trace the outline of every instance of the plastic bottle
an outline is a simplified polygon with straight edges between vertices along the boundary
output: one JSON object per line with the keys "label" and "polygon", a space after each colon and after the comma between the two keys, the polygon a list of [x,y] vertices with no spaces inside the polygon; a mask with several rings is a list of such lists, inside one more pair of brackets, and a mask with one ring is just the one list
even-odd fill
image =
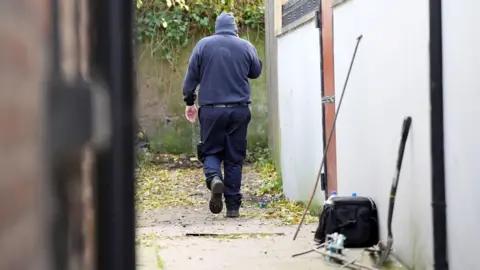
{"label": "plastic bottle", "polygon": [[355,197],[358,195],[356,193],[352,193],[352,196]]}
{"label": "plastic bottle", "polygon": [[331,199],[336,196],[337,196],[337,192],[336,191],[332,191],[332,192],[331,196],[327,199],[325,203],[327,204],[331,204]]}

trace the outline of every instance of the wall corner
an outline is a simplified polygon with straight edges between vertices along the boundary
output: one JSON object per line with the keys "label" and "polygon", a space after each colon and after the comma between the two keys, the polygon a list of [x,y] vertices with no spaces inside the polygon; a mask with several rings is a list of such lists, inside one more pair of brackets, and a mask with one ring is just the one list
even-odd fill
{"label": "wall corner", "polygon": [[277,49],[278,49],[277,43],[276,30],[281,28],[281,6],[287,0],[265,0],[265,15],[266,53],[265,51],[266,59],[266,74],[268,94],[268,137],[269,147],[271,150],[272,156],[280,174],[281,159],[280,128],[279,124],[278,91]]}

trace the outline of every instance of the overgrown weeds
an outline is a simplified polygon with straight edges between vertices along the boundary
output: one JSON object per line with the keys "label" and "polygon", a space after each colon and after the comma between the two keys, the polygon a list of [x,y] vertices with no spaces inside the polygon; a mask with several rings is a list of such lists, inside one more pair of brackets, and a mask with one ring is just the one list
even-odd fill
{"label": "overgrown weeds", "polygon": [[262,187],[257,191],[257,196],[270,195],[281,195],[283,191],[282,186],[282,182],[281,173],[279,173],[271,155],[271,151],[267,148],[258,148],[253,151],[249,152],[247,156],[247,161],[252,162],[257,172],[261,175],[263,183]]}
{"label": "overgrown weeds", "polygon": [[[187,155],[163,155],[150,153],[145,150],[139,151],[138,166],[136,171],[137,185],[136,200],[137,210],[146,211],[162,208],[183,207],[203,211],[209,198],[209,192],[205,187],[203,171],[200,164],[195,157]],[[248,163],[245,167],[244,174],[246,181],[243,188],[245,200],[242,212],[244,216],[269,220],[280,221],[285,224],[297,224],[300,220],[305,207],[305,203],[288,200],[283,196],[282,187],[282,180],[277,171],[269,150],[260,148],[255,151],[249,152],[247,159]],[[320,206],[312,205],[306,219],[306,223],[317,221],[318,213]]]}
{"label": "overgrown weeds", "polygon": [[137,9],[136,20],[137,29],[136,33],[139,40],[150,47],[152,54],[159,55],[164,59],[170,62],[174,67],[181,49],[186,47],[195,36],[214,33],[216,17],[222,12],[232,12],[236,17],[239,28],[245,32],[248,39],[253,38],[249,36],[249,30],[255,32],[256,41],[264,34],[264,5],[263,0],[227,1],[197,0],[137,0],[136,5]]}

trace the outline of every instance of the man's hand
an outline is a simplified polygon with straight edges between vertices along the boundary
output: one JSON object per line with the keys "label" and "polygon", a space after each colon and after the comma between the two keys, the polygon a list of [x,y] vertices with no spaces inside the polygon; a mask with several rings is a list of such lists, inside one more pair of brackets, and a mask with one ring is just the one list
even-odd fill
{"label": "man's hand", "polygon": [[195,123],[197,114],[197,107],[194,105],[190,106],[186,106],[185,115],[187,120],[191,123]]}

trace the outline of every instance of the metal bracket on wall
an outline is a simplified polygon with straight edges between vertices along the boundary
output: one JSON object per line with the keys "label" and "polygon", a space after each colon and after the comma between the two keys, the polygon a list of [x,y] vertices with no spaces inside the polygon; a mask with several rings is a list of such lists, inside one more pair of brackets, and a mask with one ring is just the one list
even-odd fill
{"label": "metal bracket on wall", "polygon": [[315,19],[315,25],[317,29],[321,29],[322,26],[321,21],[321,14],[320,10],[317,10],[315,14],[316,14]]}
{"label": "metal bracket on wall", "polygon": [[322,98],[322,103],[327,104],[331,104],[335,103],[335,96],[327,96]]}
{"label": "metal bracket on wall", "polygon": [[92,110],[91,93],[88,87],[82,83],[67,83],[60,78],[56,78],[56,80],[52,83],[48,93],[48,98],[47,98],[49,114],[50,134],[49,138],[51,143],[50,148],[54,154],[78,152],[91,137],[92,133]]}
{"label": "metal bracket on wall", "polygon": [[85,82],[81,80],[73,83],[67,83],[60,79],[58,79],[51,84],[48,96],[48,104],[50,124],[50,146],[54,154],[67,153],[71,153],[80,150],[90,139],[96,147],[105,147],[109,140],[110,132],[109,96],[106,91],[98,84]]}

